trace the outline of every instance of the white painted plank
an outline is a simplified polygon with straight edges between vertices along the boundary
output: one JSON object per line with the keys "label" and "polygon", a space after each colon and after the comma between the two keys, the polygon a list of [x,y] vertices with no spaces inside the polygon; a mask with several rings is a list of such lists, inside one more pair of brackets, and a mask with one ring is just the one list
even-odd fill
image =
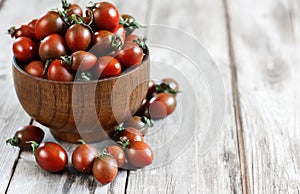
{"label": "white painted plank", "polygon": [[2,6],[0,13],[0,18],[10,18],[10,20],[2,20],[8,22],[1,22],[0,27],[1,31],[0,36],[0,40],[2,48],[2,53],[0,56],[0,93],[1,97],[0,104],[0,134],[1,138],[0,145],[0,170],[1,174],[0,183],[0,193],[4,193],[8,185],[14,169],[15,162],[17,161],[19,153],[19,149],[5,144],[6,140],[14,135],[15,131],[21,127],[30,123],[30,117],[24,112],[19,103],[14,91],[13,86],[13,82],[11,72],[11,63],[12,59],[11,48],[12,39],[7,35],[5,30],[15,23],[17,23],[20,17],[17,18],[15,13],[9,11],[7,10],[13,8],[5,3]]}
{"label": "white painted plank", "polygon": [[[231,75],[229,63],[226,26],[222,1],[166,1],[152,0],[151,23],[166,25],[185,31],[202,42],[204,46],[208,47],[213,56],[214,60],[218,62],[218,67],[223,78],[226,91],[226,118],[219,134],[214,134],[218,137],[216,141],[211,142],[212,146],[208,152],[203,155],[202,148],[203,133],[197,134],[185,150],[179,154],[177,158],[159,167],[152,169],[148,169],[130,172],[127,193],[242,193],[240,177],[239,160],[236,137],[236,132],[231,94]],[[185,130],[189,133],[190,129],[177,127],[182,118],[181,110],[185,115],[190,113],[185,110],[192,109],[193,101],[186,104],[181,104],[174,114],[165,120],[158,123],[161,131],[157,132],[152,132],[146,139],[154,149],[157,145],[161,146],[173,136],[173,138],[181,138],[176,136],[177,130]],[[210,75],[203,75],[203,77],[186,76],[186,79],[191,83],[200,99],[200,116],[196,119],[200,122],[197,126],[200,132],[206,127],[211,115],[212,108],[209,90],[203,82],[203,78]],[[188,72],[194,75],[190,62],[183,57],[172,53],[168,55],[161,50],[155,48],[156,52],[152,52],[152,61],[163,61],[168,64],[173,64],[184,72]],[[183,93],[179,95],[179,102],[184,102],[184,99],[189,95],[187,85],[183,84],[184,79],[178,81],[182,87]],[[177,74],[169,71],[170,68],[164,71],[158,72],[152,72],[152,75],[160,78],[166,76],[171,76]],[[166,147],[166,154],[172,153],[172,149]],[[192,114],[185,119],[192,121]],[[161,34],[161,39],[166,38],[165,34]],[[204,57],[202,63],[207,63]],[[154,155],[159,158],[163,156]],[[155,126],[153,130],[158,130]]]}
{"label": "white painted plank", "polygon": [[237,68],[238,81],[245,145],[245,149],[249,179],[249,187],[251,193],[299,193],[300,187],[300,181],[299,154],[300,150],[299,137],[299,86],[298,88],[300,70],[298,65],[300,61],[299,54],[299,8],[299,1],[279,0],[249,0],[244,1],[236,0],[228,0],[229,13],[231,18],[230,23],[232,30],[232,38],[235,61]]}

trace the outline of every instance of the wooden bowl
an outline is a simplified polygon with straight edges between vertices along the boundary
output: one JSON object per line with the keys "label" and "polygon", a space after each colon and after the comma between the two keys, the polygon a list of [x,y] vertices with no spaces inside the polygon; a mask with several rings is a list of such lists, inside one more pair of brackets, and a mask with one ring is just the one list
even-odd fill
{"label": "wooden bowl", "polygon": [[13,78],[16,93],[21,104],[27,113],[36,121],[49,128],[55,138],[68,142],[76,143],[80,138],[87,142],[96,142],[109,137],[113,132],[115,126],[123,122],[137,111],[142,101],[145,97],[147,92],[147,82],[150,76],[150,69],[149,54],[148,50],[146,56],[141,64],[126,72],[117,77],[110,78],[86,82],[61,82],[38,78],[27,74],[13,59]]}

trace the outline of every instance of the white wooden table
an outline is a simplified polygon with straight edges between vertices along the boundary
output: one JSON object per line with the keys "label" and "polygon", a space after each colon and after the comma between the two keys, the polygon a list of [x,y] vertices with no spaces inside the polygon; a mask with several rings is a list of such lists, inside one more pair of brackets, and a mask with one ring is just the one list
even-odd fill
{"label": "white wooden table", "polygon": [[[115,181],[102,187],[91,175],[81,175],[70,169],[61,174],[53,174],[43,171],[37,166],[31,153],[20,151],[5,144],[5,140],[13,135],[15,130],[31,122],[31,118],[27,115],[20,105],[15,94],[11,73],[11,49],[12,39],[4,32],[13,25],[20,25],[40,15],[50,8],[54,8],[60,6],[60,1],[34,0],[2,0],[0,14],[0,41],[1,45],[0,66],[0,138],[0,193],[99,193],[125,193],[129,194],[154,193],[205,193],[257,193],[300,193],[300,110],[300,86],[300,0],[196,0],[192,1],[170,0],[139,0],[113,1],[122,13],[131,13],[140,22],[146,24],[161,24],[185,31],[208,48],[214,59],[221,74],[225,88],[226,113],[224,122],[211,148],[205,154],[201,153],[200,135],[194,137],[188,147],[175,159],[157,168],[134,171],[120,171]],[[74,149],[74,145],[64,143],[65,148],[70,152]],[[152,146],[161,141],[158,136],[155,141],[149,141]],[[85,5],[88,1],[73,0],[73,2]],[[200,110],[199,120],[205,116],[205,110]],[[167,119],[167,124],[176,119],[175,115]],[[46,140],[53,140],[48,131]],[[153,57],[162,58],[157,51]],[[204,98],[203,104],[207,103]]]}

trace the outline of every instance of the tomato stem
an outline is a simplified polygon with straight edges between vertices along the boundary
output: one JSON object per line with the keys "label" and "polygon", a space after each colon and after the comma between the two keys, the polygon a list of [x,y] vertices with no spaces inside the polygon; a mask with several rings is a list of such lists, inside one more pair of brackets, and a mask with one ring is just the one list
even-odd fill
{"label": "tomato stem", "polygon": [[86,142],[84,140],[80,139],[77,141],[82,144],[86,144]]}
{"label": "tomato stem", "polygon": [[61,18],[67,25],[71,25],[69,21],[69,19],[67,15],[72,11],[72,9],[66,10],[62,10],[64,11],[57,9],[59,8],[53,10],[56,10],[54,11],[58,11],[57,12]]}
{"label": "tomato stem", "polygon": [[141,28],[145,28],[145,26],[143,26],[136,21],[129,22],[128,18],[125,19],[120,16],[120,20],[119,24],[123,25],[124,28],[130,28],[134,30],[134,29]]}
{"label": "tomato stem", "polygon": [[67,0],[63,0],[61,1],[62,5],[62,8],[65,9],[69,7],[70,7],[71,3],[67,2]]}
{"label": "tomato stem", "polygon": [[95,8],[96,8],[96,3],[92,1],[91,1],[87,4],[86,8],[90,9],[91,10]]}
{"label": "tomato stem", "polygon": [[10,33],[11,38],[13,38],[15,34],[16,28],[17,27],[13,26],[9,28],[7,32],[8,32],[9,35]]}
{"label": "tomato stem", "polygon": [[16,137],[12,137],[14,138],[7,139],[6,142],[7,143],[8,143],[13,146],[18,146],[19,148],[20,140],[20,139]]}
{"label": "tomato stem", "polygon": [[135,44],[136,43],[144,50],[147,48],[146,43],[147,38],[143,37],[145,38],[141,37],[134,40]]}
{"label": "tomato stem", "polygon": [[164,85],[160,84],[157,84],[156,87],[156,92],[159,93],[164,93],[177,94],[178,92],[172,88],[167,84],[162,84]]}
{"label": "tomato stem", "polygon": [[154,121],[153,120],[148,118],[149,117],[143,116],[141,120],[144,124],[145,122],[146,127],[150,128],[153,127],[154,123]]}
{"label": "tomato stem", "polygon": [[130,141],[128,140],[124,140],[121,136],[120,141],[117,141],[117,143],[123,147],[124,150],[129,144],[130,146]]}
{"label": "tomato stem", "polygon": [[89,72],[87,71],[85,72],[81,72],[80,76],[75,80],[77,81],[89,81],[93,79],[93,75]]}
{"label": "tomato stem", "polygon": [[112,42],[111,45],[112,47],[117,49],[119,50],[124,46],[124,42],[123,38],[119,35],[115,34],[112,38]]}
{"label": "tomato stem", "polygon": [[42,71],[42,75],[45,75],[46,74],[50,64],[52,63],[52,60],[50,59],[46,61],[43,72]]}
{"label": "tomato stem", "polygon": [[37,149],[39,146],[39,144],[37,142],[33,141],[26,141],[26,143],[30,143],[31,144],[33,153],[35,154]]}
{"label": "tomato stem", "polygon": [[73,60],[72,56],[64,55],[66,56],[61,56],[60,59],[69,66],[71,66],[73,62]]}
{"label": "tomato stem", "polygon": [[71,22],[73,22],[75,24],[79,24],[86,27],[93,33],[93,29],[91,28],[90,24],[86,24],[81,16],[74,14],[72,14],[71,17]]}

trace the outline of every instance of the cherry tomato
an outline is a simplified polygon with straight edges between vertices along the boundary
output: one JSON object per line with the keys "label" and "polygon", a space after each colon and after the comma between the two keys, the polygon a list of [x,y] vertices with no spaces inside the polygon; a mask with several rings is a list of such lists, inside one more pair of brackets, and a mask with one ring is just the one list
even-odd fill
{"label": "cherry tomato", "polygon": [[67,25],[57,12],[53,11],[49,11],[47,12],[39,18],[35,25],[35,34],[38,39],[41,40],[45,37],[51,34],[55,33],[62,34],[60,35],[64,34],[67,28]]}
{"label": "cherry tomato", "polygon": [[146,98],[144,99],[143,100],[138,110],[135,114],[135,115],[142,116],[146,116],[146,115],[150,117],[147,113],[150,102],[150,100]]}
{"label": "cherry tomato", "polygon": [[165,80],[164,78],[160,84],[156,85],[156,92],[159,93],[166,92],[164,93],[169,93],[175,95],[178,93],[179,89],[179,84],[174,79],[170,78],[165,78]]}
{"label": "cherry tomato", "polygon": [[139,130],[142,134],[143,135],[145,135],[148,129],[149,128],[153,126],[153,121],[150,119],[144,116],[143,117],[139,116],[133,116],[133,117],[129,119],[125,122],[124,122],[122,126],[126,128],[129,127],[135,128]]}
{"label": "cherry tomato", "polygon": [[44,73],[43,75],[44,69],[44,63],[40,61],[34,61],[30,62],[25,68],[25,71],[30,74],[37,77],[44,78],[46,77]]}
{"label": "cherry tomato", "polygon": [[[138,141],[144,141],[143,134],[137,129],[132,127],[128,127],[126,128],[121,128],[121,131],[117,132],[117,134],[115,140],[118,141],[124,142],[129,141],[129,142]],[[118,128],[117,130],[119,130]]]}
{"label": "cherry tomato", "polygon": [[73,4],[69,3],[65,0],[62,0],[62,8],[67,12],[67,16],[69,17],[73,14],[80,16],[82,16],[83,15],[81,7],[77,4]]}
{"label": "cherry tomato", "polygon": [[98,59],[94,67],[95,67],[95,72],[97,77],[104,78],[119,76],[121,73],[121,65],[118,60],[110,56],[105,56],[98,58]]}
{"label": "cherry tomato", "polygon": [[110,30],[114,29],[115,27],[119,25],[119,13],[116,7],[112,4],[108,2],[100,2],[93,10],[94,18],[94,22],[97,29]]}
{"label": "cherry tomato", "polygon": [[123,43],[126,37],[126,32],[123,26],[121,25],[119,25],[112,30],[110,31],[113,33],[120,36],[121,38],[122,36]]}
{"label": "cherry tomato", "polygon": [[27,37],[31,39],[32,40],[36,40],[36,37],[34,32],[34,28],[30,27],[32,26],[26,25],[22,25],[22,26],[18,28],[14,27],[11,27],[8,31],[8,32],[11,36],[12,37],[16,38],[21,37]]}
{"label": "cherry tomato", "polygon": [[97,150],[91,145],[87,144],[83,144],[76,147],[77,148],[73,151],[72,158],[72,163],[75,169],[80,172],[85,173],[90,173],[92,172],[93,164],[95,160],[98,156]]}
{"label": "cherry tomato", "polygon": [[37,55],[37,47],[35,43],[30,38],[24,37],[20,37],[16,39],[13,44],[13,53],[16,59],[17,59],[23,62],[28,62],[34,59]]}
{"label": "cherry tomato", "polygon": [[121,40],[120,36],[116,35],[109,31],[105,30],[102,30],[95,32],[92,38],[92,43],[93,47],[91,48],[90,52],[94,53],[98,56],[101,56],[106,55],[115,50],[119,48],[123,45],[122,38]]}
{"label": "cherry tomato", "polygon": [[122,14],[121,17],[122,17],[122,21],[121,23],[124,27],[126,31],[127,36],[133,33],[134,30],[141,27],[142,26],[138,23],[136,21],[134,17],[128,14]]}
{"label": "cherry tomato", "polygon": [[134,42],[130,41],[126,41],[128,42],[125,42],[124,47],[119,51],[117,53],[115,58],[122,64],[122,67],[127,68],[131,66],[136,65],[141,63],[143,59],[143,49]]}
{"label": "cherry tomato", "polygon": [[97,60],[97,57],[93,54],[89,52],[83,51],[77,51],[71,54],[72,58],[71,69],[75,71],[86,71],[92,68],[95,64]]}
{"label": "cherry tomato", "polygon": [[29,25],[34,31],[36,23],[38,20],[37,19],[33,19],[28,23],[28,27]]}
{"label": "cherry tomato", "polygon": [[133,142],[131,142],[125,149],[126,157],[129,163],[134,167],[138,168],[142,168],[146,166],[151,164],[153,160],[153,152],[150,146],[143,142],[137,141]]}
{"label": "cherry tomato", "polygon": [[154,80],[149,80],[148,83],[148,88],[146,96],[147,99],[151,99],[154,95],[156,91],[156,84]]}
{"label": "cherry tomato", "polygon": [[66,32],[65,36],[65,40],[67,44],[69,49],[73,52],[80,50],[85,50],[89,47],[91,40],[92,35],[91,34],[90,30],[86,27],[82,25],[78,24],[72,24],[74,25],[70,26]]}
{"label": "cherry tomato", "polygon": [[36,126],[30,125],[29,125],[22,127],[22,128],[15,132],[14,137],[11,138],[6,141],[6,143],[10,143],[11,145],[16,146],[25,151],[29,151],[32,150],[32,147],[30,143],[26,143],[29,141],[34,141],[38,143],[38,144],[43,141],[44,135],[44,131],[40,128]]}
{"label": "cherry tomato", "polygon": [[172,78],[165,78],[162,80],[162,84],[163,83],[167,85],[175,91],[178,92],[179,90],[179,85],[177,81]]}
{"label": "cherry tomato", "polygon": [[130,35],[128,35],[125,40],[126,41],[133,41],[138,39],[139,37],[139,36],[132,34]]}
{"label": "cherry tomato", "polygon": [[118,167],[120,167],[124,164],[125,160],[125,154],[122,148],[118,146],[114,145],[110,146],[109,145],[106,149],[107,153],[108,153],[113,156],[116,160]]}
{"label": "cherry tomato", "polygon": [[61,57],[62,56],[66,55],[67,51],[67,47],[64,38],[58,34],[50,34],[50,35],[44,38],[41,42],[39,48],[39,55],[42,61],[45,62],[46,60],[53,59],[57,59]]}
{"label": "cherry tomato", "polygon": [[160,93],[151,99],[149,107],[149,113],[151,118],[154,119],[160,119],[165,117],[170,114],[175,110],[176,106],[176,101],[175,96],[169,93]]}
{"label": "cherry tomato", "polygon": [[66,152],[63,147],[62,147],[58,144],[54,142],[46,142],[39,145],[35,152],[35,157],[36,161],[41,168],[47,171],[52,172],[58,172],[62,171],[67,167],[68,163],[68,157]]}
{"label": "cherry tomato", "polygon": [[72,72],[66,64],[62,60],[58,59],[55,59],[49,66],[47,72],[47,78],[50,80],[58,81],[71,82],[74,80],[74,77]]}
{"label": "cherry tomato", "polygon": [[115,178],[117,174],[118,170],[118,166],[116,160],[112,157],[107,155],[103,155],[99,157],[94,161],[94,162],[92,171],[94,176],[100,183],[105,184],[112,182]]}

